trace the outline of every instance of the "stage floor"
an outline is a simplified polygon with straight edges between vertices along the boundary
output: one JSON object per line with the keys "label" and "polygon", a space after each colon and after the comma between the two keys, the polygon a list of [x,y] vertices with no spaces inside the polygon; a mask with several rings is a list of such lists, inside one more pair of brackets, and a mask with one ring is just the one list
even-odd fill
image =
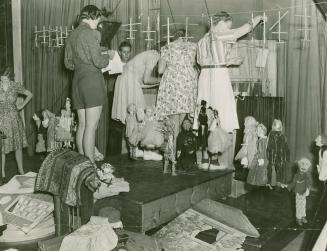
{"label": "stage floor", "polygon": [[193,170],[189,172],[178,172],[177,177],[170,174],[163,174],[162,170],[163,166],[163,161],[146,161],[142,160],[130,161],[126,155],[109,158],[107,161],[116,168],[115,177],[122,177],[130,183],[130,192],[97,201],[95,205],[95,214],[97,214],[101,208],[109,206],[117,208],[121,211],[123,223],[129,230],[140,232],[144,232],[167,222],[175,217],[199,201],[205,198],[210,198],[215,199],[227,197],[230,193],[232,176],[233,170],[228,170],[211,172],[207,172],[199,170]]}

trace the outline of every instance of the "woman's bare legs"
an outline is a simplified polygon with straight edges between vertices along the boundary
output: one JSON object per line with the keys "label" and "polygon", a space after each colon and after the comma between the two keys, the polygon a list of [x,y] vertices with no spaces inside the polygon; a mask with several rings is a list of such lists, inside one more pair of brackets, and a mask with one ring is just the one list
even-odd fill
{"label": "woman's bare legs", "polygon": [[24,174],[23,165],[23,153],[22,149],[19,149],[15,151],[15,158],[17,163],[18,169],[18,170],[21,175]]}
{"label": "woman's bare legs", "polygon": [[88,157],[93,164],[95,162],[94,157],[95,138],[95,134],[97,129],[101,114],[102,110],[102,106],[96,106],[98,107],[94,107],[85,109],[85,127],[83,141],[83,145],[84,155]]}
{"label": "woman's bare legs", "polygon": [[80,154],[84,155],[83,144],[83,140],[85,128],[85,109],[79,109],[77,110],[78,118],[78,126],[76,134],[76,141],[77,149]]}

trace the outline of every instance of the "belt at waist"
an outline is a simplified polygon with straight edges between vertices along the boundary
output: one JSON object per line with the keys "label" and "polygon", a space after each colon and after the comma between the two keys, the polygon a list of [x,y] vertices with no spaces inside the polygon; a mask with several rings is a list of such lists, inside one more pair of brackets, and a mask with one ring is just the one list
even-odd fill
{"label": "belt at waist", "polygon": [[203,65],[205,66],[201,66],[201,69],[218,68],[226,68],[226,66],[222,65]]}

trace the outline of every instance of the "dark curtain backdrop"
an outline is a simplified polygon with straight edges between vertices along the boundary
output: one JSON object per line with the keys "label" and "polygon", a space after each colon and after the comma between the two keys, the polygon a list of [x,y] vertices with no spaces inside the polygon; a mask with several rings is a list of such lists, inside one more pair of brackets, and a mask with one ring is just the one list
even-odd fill
{"label": "dark curtain backdrop", "polygon": [[1,50],[0,57],[0,70],[3,69],[8,66],[13,67],[13,52],[12,31],[12,20],[11,1],[9,0],[2,0],[0,3],[0,52]]}
{"label": "dark curtain backdrop", "polygon": [[[321,15],[316,6],[312,5],[312,1],[306,0],[292,0],[291,5],[296,7],[289,10],[289,34],[287,50],[287,66],[286,109],[286,132],[288,137],[291,153],[291,160],[295,160],[303,156],[308,156],[312,149],[313,141],[318,134],[322,132],[326,132],[326,123],[325,119],[326,105],[325,99],[326,79],[325,75],[326,69],[326,58],[325,54],[326,50],[325,40],[322,37],[325,25]],[[311,28],[310,35],[310,41],[306,42],[301,41],[304,35],[304,31],[298,30],[303,28],[305,20],[294,15],[303,14],[306,6],[311,19],[308,19]]]}
{"label": "dark curtain backdrop", "polygon": [[[63,62],[64,48],[34,48],[34,38],[33,34],[35,25],[40,29],[44,26],[66,26],[71,27],[80,11],[83,6],[90,4],[94,4],[100,8],[105,7],[110,10],[116,8],[115,13],[110,18],[127,24],[129,16],[137,16],[138,7],[139,1],[129,0],[115,0],[111,1],[103,0],[25,0],[21,1],[22,28],[23,77],[25,86],[34,94],[32,101],[26,108],[25,113],[26,129],[29,145],[28,151],[31,156],[34,152],[36,138],[35,133],[35,126],[32,117],[34,113],[42,109],[48,109],[57,114],[63,105],[67,96],[70,96],[70,92],[72,73],[65,69]],[[97,145],[101,153],[106,153],[108,138],[109,117],[108,106],[106,105],[103,110],[97,133]],[[120,31],[112,42],[112,48],[117,48],[117,44],[124,39],[125,31]],[[134,47],[138,49],[143,46],[139,45]]]}

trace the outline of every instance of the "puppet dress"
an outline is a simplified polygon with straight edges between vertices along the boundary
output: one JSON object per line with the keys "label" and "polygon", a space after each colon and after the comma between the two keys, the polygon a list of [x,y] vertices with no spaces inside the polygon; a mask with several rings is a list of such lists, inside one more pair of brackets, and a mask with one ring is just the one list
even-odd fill
{"label": "puppet dress", "polygon": [[27,146],[27,143],[25,131],[22,119],[19,114],[16,104],[18,94],[22,94],[25,92],[25,88],[21,84],[17,83],[11,81],[8,86],[7,91],[0,87],[0,131],[2,131],[6,137],[4,140],[2,152],[6,154],[12,151],[15,151]]}
{"label": "puppet dress", "polygon": [[[292,175],[291,170],[288,165],[289,157],[289,151],[288,144],[285,137],[282,132],[276,131],[271,131],[268,138],[267,149],[268,167],[268,183],[274,186],[275,182],[283,184],[287,184],[290,180]],[[273,179],[276,175],[275,180]]]}
{"label": "puppet dress", "polygon": [[129,104],[134,103],[138,109],[144,109],[146,105],[145,104],[145,100],[142,88],[144,81],[143,79],[145,74],[148,69],[153,69],[157,63],[160,56],[158,52],[154,50],[149,50],[141,53],[137,55],[127,63],[124,67],[123,72],[117,79],[115,86],[113,102],[112,109],[112,119],[117,120],[124,124],[125,124],[127,113],[127,108]]}
{"label": "puppet dress", "polygon": [[166,63],[166,67],[161,80],[158,92],[156,108],[159,119],[162,119],[164,116],[188,113],[194,113],[196,104],[197,86],[198,73],[195,68],[196,60],[196,44],[191,42],[183,41],[182,39],[178,39],[161,49],[161,57]]}
{"label": "puppet dress", "polygon": [[[218,56],[217,47],[224,47],[224,41],[222,36],[216,35],[213,42],[208,32],[198,43],[197,56],[197,61],[201,67],[201,71],[198,82],[198,87],[197,106],[199,107],[203,99],[207,102],[207,107],[212,107],[213,109],[218,111],[221,124],[221,126],[225,131],[230,132],[236,129],[239,129],[238,116],[237,117],[236,103],[227,66],[223,64],[222,59]],[[231,37],[233,37],[232,30],[231,32]],[[197,116],[197,111],[194,115]],[[197,121],[196,117],[194,121]]]}
{"label": "puppet dress", "polygon": [[[267,140],[267,138],[259,138],[257,142],[257,150],[252,161],[249,165],[249,170],[247,178],[247,183],[251,185],[258,186],[265,186],[267,183],[267,170],[268,162],[266,154]],[[258,161],[259,159],[263,159],[264,160],[264,164],[263,165],[259,165]]]}

